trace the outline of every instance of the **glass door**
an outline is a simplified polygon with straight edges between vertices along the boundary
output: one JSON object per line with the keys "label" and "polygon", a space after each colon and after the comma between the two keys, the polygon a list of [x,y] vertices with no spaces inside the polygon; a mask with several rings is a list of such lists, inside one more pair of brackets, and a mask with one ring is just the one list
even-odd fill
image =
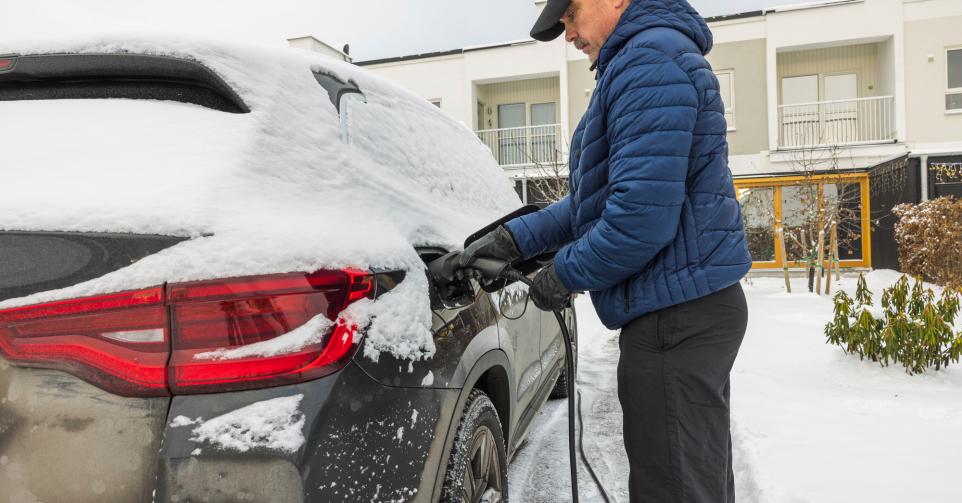
{"label": "glass door", "polygon": [[527,162],[525,153],[526,133],[526,112],[524,103],[498,105],[498,136],[499,162],[502,166],[523,164]]}
{"label": "glass door", "polygon": [[781,122],[781,144],[785,147],[794,147],[819,144],[821,137],[819,114],[819,75],[783,78],[781,84],[782,102],[780,118]]}
{"label": "glass door", "polygon": [[825,134],[825,143],[835,145],[861,141],[858,126],[858,96],[857,74],[840,74],[838,75],[824,75],[823,80],[824,98],[825,104],[822,118]]}
{"label": "glass door", "polygon": [[532,143],[532,152],[535,163],[556,163],[560,161],[560,154],[557,147],[556,116],[556,103],[540,103],[531,105]]}

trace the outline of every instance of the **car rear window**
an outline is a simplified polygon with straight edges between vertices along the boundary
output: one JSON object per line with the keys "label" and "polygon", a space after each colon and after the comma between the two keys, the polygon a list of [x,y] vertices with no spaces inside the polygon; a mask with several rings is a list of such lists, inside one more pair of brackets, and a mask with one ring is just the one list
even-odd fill
{"label": "car rear window", "polygon": [[147,235],[90,233],[0,231],[0,301],[29,295],[35,293],[67,287],[102,276],[176,244],[187,239],[182,237]]}
{"label": "car rear window", "polygon": [[250,110],[236,92],[215,73],[196,61],[171,57],[127,54],[49,54],[24,56],[0,56],[0,101],[79,99],[115,99],[164,100],[193,104],[220,111],[232,113],[246,113]]}

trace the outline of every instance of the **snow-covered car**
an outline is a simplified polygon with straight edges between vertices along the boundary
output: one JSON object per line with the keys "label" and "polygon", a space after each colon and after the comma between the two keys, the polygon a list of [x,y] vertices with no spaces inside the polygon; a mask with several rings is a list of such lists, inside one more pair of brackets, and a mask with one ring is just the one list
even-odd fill
{"label": "snow-covered car", "polygon": [[193,502],[472,501],[499,501],[507,496],[507,465],[541,406],[563,378],[564,347],[555,317],[528,305],[525,287],[516,284],[488,294],[472,280],[461,281],[457,295],[441,294],[426,274],[425,263],[461,246],[468,235],[521,205],[509,182],[475,135],[424,100],[369,72],[313,53],[291,49],[238,46],[207,41],[102,39],[0,45],[0,501],[89,502]]}

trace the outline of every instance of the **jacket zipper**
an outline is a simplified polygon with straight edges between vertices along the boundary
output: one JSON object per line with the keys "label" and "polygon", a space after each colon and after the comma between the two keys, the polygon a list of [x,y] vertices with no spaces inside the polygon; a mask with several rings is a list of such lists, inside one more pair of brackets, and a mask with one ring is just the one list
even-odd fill
{"label": "jacket zipper", "polygon": [[630,281],[626,280],[623,287],[624,291],[624,311],[627,315],[630,310],[630,306],[629,285]]}

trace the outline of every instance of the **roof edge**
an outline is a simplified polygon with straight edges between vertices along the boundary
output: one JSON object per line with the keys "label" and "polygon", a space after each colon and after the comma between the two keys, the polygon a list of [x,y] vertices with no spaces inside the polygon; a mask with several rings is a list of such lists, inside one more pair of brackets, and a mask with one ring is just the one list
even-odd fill
{"label": "roof edge", "polygon": [[755,11],[750,11],[739,13],[714,16],[705,18],[706,23],[711,23],[735,20],[757,17],[764,17],[771,10],[757,10]]}
{"label": "roof edge", "polygon": [[463,54],[467,49],[455,49],[451,50],[434,52],[394,57],[385,58],[361,61],[355,61],[354,64],[358,66],[366,66],[389,63],[396,63],[414,60]]}

